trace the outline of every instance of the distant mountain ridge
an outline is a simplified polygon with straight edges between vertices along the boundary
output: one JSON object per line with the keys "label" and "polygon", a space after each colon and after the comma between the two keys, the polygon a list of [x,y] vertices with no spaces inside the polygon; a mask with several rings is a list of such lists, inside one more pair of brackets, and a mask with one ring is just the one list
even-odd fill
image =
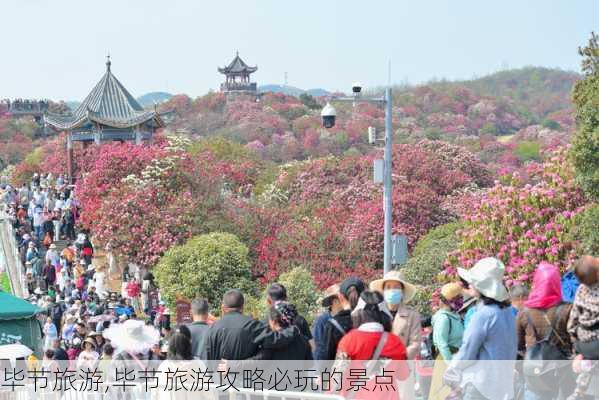
{"label": "distant mountain ridge", "polygon": [[162,103],[171,99],[174,96],[171,94],[166,92],[162,92],[158,91],[159,92],[153,92],[147,93],[137,98],[137,100],[143,107],[147,107]]}
{"label": "distant mountain ridge", "polygon": [[268,84],[259,86],[258,90],[263,93],[266,92],[281,93],[292,96],[299,97],[301,94],[306,93],[316,97],[326,96],[330,94],[330,92],[324,89],[320,88],[315,88],[306,90],[288,85]]}

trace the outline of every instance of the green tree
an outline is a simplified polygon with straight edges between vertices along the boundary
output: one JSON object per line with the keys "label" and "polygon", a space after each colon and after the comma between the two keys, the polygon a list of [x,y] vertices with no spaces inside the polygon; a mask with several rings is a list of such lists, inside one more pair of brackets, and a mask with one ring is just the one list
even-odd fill
{"label": "green tree", "polygon": [[497,130],[496,126],[492,123],[490,122],[486,122],[481,128],[479,132],[479,135],[495,135],[497,134]]}
{"label": "green tree", "polygon": [[587,47],[579,49],[579,53],[583,56],[582,68],[587,77],[577,83],[574,89],[573,96],[576,112],[577,131],[573,139],[570,154],[576,170],[577,180],[587,194],[595,200],[599,200],[599,52],[598,37],[593,33]]}
{"label": "green tree", "polygon": [[300,94],[299,99],[304,105],[310,109],[315,110],[320,109],[322,106],[317,102],[313,96],[307,93],[304,93]]}
{"label": "green tree", "polygon": [[561,129],[561,125],[557,122],[553,120],[548,119],[544,119],[546,120],[543,120],[541,125],[546,128],[554,130],[559,130]]}
{"label": "green tree", "polygon": [[596,228],[599,227],[599,204],[594,203],[590,205],[582,212],[575,217],[573,230],[574,238],[580,242],[581,246],[581,252],[584,254],[592,255],[596,257],[599,256],[599,229]]}
{"label": "green tree", "polygon": [[220,304],[223,294],[228,290],[234,288],[239,289],[246,294],[253,295],[256,287],[251,275],[247,248],[235,235],[223,233],[212,233],[194,237],[182,245],[173,247],[166,252],[155,268],[154,273],[162,294],[169,305],[173,306],[178,295],[190,299],[201,297],[207,298],[212,305]]}

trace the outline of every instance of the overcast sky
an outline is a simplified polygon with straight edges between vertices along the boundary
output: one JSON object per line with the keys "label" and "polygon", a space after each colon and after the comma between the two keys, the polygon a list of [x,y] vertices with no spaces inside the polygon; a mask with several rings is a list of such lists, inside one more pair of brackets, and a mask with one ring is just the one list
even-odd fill
{"label": "overcast sky", "polygon": [[0,0],[0,25],[2,29],[0,67],[0,97],[41,97],[54,99],[81,100],[105,72],[105,57],[108,52],[112,55],[112,71],[136,97],[153,90],[200,95],[218,87],[223,78],[215,69],[230,62],[238,50],[246,63],[260,67],[253,77],[260,84],[283,83],[287,71],[289,84],[306,89],[320,87],[331,90],[345,90],[357,79],[367,86],[386,84],[388,77],[388,60],[392,66],[392,81],[416,83],[436,78],[466,79],[503,69],[534,65],[579,71],[578,46],[586,42],[592,30],[599,31],[599,1],[571,0],[368,0],[213,0]]}

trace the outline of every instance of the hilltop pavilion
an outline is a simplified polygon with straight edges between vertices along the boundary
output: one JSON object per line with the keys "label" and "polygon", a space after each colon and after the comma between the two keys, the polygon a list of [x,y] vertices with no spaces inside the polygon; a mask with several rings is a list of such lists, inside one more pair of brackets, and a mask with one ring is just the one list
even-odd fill
{"label": "hilltop pavilion", "polygon": [[144,141],[150,141],[156,129],[165,126],[156,110],[145,110],[112,73],[110,57],[108,56],[106,64],[106,73],[76,110],[71,115],[57,115],[48,113],[44,115],[45,125],[56,131],[67,132],[68,170],[70,182],[73,178],[72,151],[72,142],[81,142],[85,145],[92,143],[100,144],[106,141],[135,141],[139,146]]}
{"label": "hilltop pavilion", "polygon": [[242,94],[255,94],[257,91],[257,84],[254,82],[250,82],[250,75],[258,70],[258,66],[250,67],[240,58],[238,51],[236,56],[229,65],[218,69],[220,73],[224,74],[226,78],[225,82],[221,84],[221,91],[227,94],[241,93]]}

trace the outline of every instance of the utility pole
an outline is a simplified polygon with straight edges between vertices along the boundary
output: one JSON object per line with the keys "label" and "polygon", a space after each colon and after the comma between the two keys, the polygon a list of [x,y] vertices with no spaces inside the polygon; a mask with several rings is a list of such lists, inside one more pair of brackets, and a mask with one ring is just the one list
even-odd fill
{"label": "utility pole", "polygon": [[[400,253],[397,249],[401,246],[394,246],[392,227],[392,213],[393,209],[392,196],[392,146],[393,138],[392,115],[392,90],[390,84],[385,90],[384,97],[361,97],[361,85],[355,83],[352,88],[355,96],[349,97],[334,97],[329,100],[332,102],[343,102],[355,104],[363,102],[368,103],[382,104],[385,108],[385,128],[384,149],[383,172],[383,199],[384,221],[384,256],[383,260],[384,274],[387,274],[391,270],[394,258],[394,247],[396,247],[396,253]],[[330,103],[327,103],[321,114],[325,128],[331,128],[335,125],[336,111]],[[395,254],[396,263],[401,263],[400,258],[400,254]],[[373,144],[380,140],[374,137],[372,143]],[[395,241],[399,241],[399,236]]]}
{"label": "utility pole", "polygon": [[384,160],[384,187],[383,192],[384,202],[383,206],[384,212],[384,273],[387,274],[391,269],[392,247],[392,139],[393,135],[392,120],[392,98],[391,87],[387,87],[385,91],[385,137]]}

